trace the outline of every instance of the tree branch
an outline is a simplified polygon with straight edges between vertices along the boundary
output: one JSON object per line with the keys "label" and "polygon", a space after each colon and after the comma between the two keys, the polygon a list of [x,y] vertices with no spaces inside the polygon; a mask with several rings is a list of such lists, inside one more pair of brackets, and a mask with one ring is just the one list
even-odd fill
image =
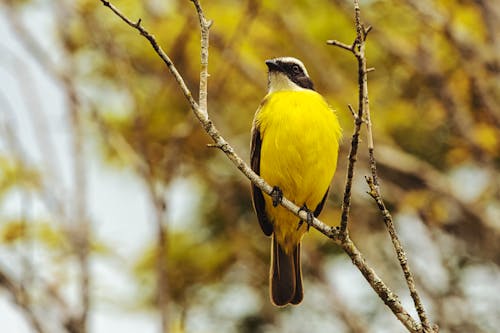
{"label": "tree branch", "polygon": [[[398,298],[377,275],[373,269],[368,266],[362,255],[349,237],[347,230],[347,221],[350,202],[352,182],[361,126],[363,119],[365,107],[363,102],[360,102],[353,139],[349,156],[349,167],[344,198],[343,215],[342,220],[344,224],[343,231],[339,231],[337,228],[328,226],[317,218],[313,219],[311,226],[340,245],[379,296],[409,331],[417,333],[422,331],[421,327],[409,314],[403,307]],[[274,188],[261,178],[237,155],[232,147],[221,135],[209,117],[206,106],[202,105],[206,96],[201,93],[206,87],[206,82],[200,82],[200,104],[197,104],[181,76],[170,59],[158,44],[154,36],[141,26],[140,18],[136,24],[123,14],[107,0],[101,0],[104,6],[108,7],[129,26],[139,31],[150,43],[155,51],[165,63],[179,85],[190,105],[192,110],[204,129],[215,143],[209,146],[221,149],[232,163],[254,184],[269,196]],[[200,80],[207,80],[207,70],[208,52],[204,52],[203,47],[208,48],[208,30],[212,22],[205,20],[199,1],[193,0],[200,19],[200,27],[202,31],[202,51],[201,55],[202,61]],[[287,198],[283,198],[281,205],[303,220],[307,220],[307,214]],[[361,28],[361,38],[357,38],[352,47],[341,44],[343,48],[350,50],[359,56],[359,50],[354,47],[363,41],[371,28]],[[366,74],[366,64],[362,73]],[[359,16],[359,4],[357,12]],[[203,38],[207,38],[204,42]]]}
{"label": "tree branch", "polygon": [[199,23],[201,31],[201,68],[200,73],[199,96],[199,106],[200,110],[208,116],[207,92],[208,84],[208,66],[209,44],[209,30],[212,24],[212,21],[205,18],[201,5],[198,0],[191,0],[195,6],[199,19]]}
{"label": "tree branch", "polygon": [[344,196],[344,205],[342,213],[341,231],[346,230],[348,216],[344,220],[344,214],[348,215],[349,208],[344,206],[351,200],[345,196],[350,195],[351,171],[354,167],[359,133],[359,128],[363,119],[366,124],[367,130],[367,142],[369,158],[369,164],[371,172],[371,177],[365,177],[370,189],[369,193],[376,202],[378,207],[381,212],[401,266],[424,332],[437,332],[437,327],[433,328],[431,326],[416,288],[413,276],[410,270],[407,257],[394,227],[392,217],[386,207],[380,194],[378,178],[374,153],[374,143],[373,138],[369,104],[367,76],[368,72],[366,63],[365,50],[365,42],[368,34],[371,30],[371,26],[365,27],[361,22],[360,13],[359,0],[354,0],[355,21],[356,31],[356,38],[351,47],[349,47],[345,44],[334,40],[327,41],[328,45],[333,45],[351,51],[358,61],[358,88],[359,92],[358,107],[358,114],[355,118],[356,122],[355,132],[353,136],[351,151],[349,155],[348,178],[346,182],[346,188]]}
{"label": "tree branch", "polygon": [[[351,45],[335,40],[328,40],[327,44],[339,47],[352,53],[358,59],[358,77],[359,91],[358,108],[357,115],[349,104],[349,109],[353,115],[355,120],[355,127],[351,142],[351,146],[348,161],[348,169],[346,179],[346,184],[344,192],[340,227],[342,236],[348,232],[347,228],[348,224],[351,199],[351,193],[355,164],[357,160],[357,155],[361,126],[367,116],[369,117],[369,112],[366,62],[364,55],[364,43],[371,27],[366,28],[361,24],[360,17],[360,10],[358,1],[354,1],[355,5],[355,23],[357,34],[355,39]],[[371,135],[371,123],[368,130]]]}
{"label": "tree branch", "polygon": [[154,181],[152,175],[144,175],[146,181],[151,202],[153,203],[155,215],[156,232],[157,242],[156,272],[157,276],[157,284],[156,288],[158,309],[160,314],[161,322],[161,333],[167,333],[170,331],[169,320],[169,283],[166,269],[168,250],[168,232],[165,221],[166,212],[166,204],[164,200],[158,192],[155,187]]}
{"label": "tree branch", "polygon": [[30,299],[29,295],[25,292],[23,288],[14,281],[1,270],[0,271],[0,288],[4,289],[11,294],[14,299],[15,304],[19,306],[31,324],[34,330],[38,333],[43,333],[47,332],[43,326],[41,321],[30,306]]}

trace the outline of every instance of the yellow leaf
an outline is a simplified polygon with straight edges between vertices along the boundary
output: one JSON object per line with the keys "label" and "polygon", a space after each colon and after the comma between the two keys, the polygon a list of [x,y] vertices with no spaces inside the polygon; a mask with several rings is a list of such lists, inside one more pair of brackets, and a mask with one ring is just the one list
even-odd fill
{"label": "yellow leaf", "polygon": [[474,126],[473,131],[473,137],[476,143],[480,146],[485,150],[491,153],[497,153],[500,148],[498,138],[498,129],[494,128],[487,124],[483,123],[479,123]]}
{"label": "yellow leaf", "polygon": [[16,220],[18,221],[12,221],[7,223],[2,229],[0,233],[0,238],[3,243],[11,244],[16,241],[25,237],[26,235],[26,225],[25,221]]}

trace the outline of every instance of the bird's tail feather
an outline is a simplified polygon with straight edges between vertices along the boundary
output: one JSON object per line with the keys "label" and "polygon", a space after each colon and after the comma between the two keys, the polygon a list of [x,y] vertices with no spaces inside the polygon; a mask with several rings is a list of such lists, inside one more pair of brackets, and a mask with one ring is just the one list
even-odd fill
{"label": "bird's tail feather", "polygon": [[270,276],[270,289],[271,299],[274,304],[278,306],[283,306],[289,303],[298,304],[303,300],[303,293],[300,257],[300,243],[295,246],[289,254],[286,253],[282,247],[276,240],[275,235],[272,235],[272,248]]}

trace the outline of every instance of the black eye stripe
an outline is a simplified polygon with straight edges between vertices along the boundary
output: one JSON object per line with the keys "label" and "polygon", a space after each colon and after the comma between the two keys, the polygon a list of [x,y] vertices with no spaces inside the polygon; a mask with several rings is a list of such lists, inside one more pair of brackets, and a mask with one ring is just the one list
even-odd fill
{"label": "black eye stripe", "polygon": [[286,75],[289,79],[300,87],[307,89],[314,90],[314,87],[313,83],[306,73],[302,66],[294,62],[288,62],[277,60],[277,64],[279,68],[279,71]]}
{"label": "black eye stripe", "polygon": [[291,63],[289,64],[287,64],[287,71],[294,74],[299,74],[303,73],[303,71],[301,67],[297,64]]}
{"label": "black eye stripe", "polygon": [[301,66],[295,63],[291,62],[281,62],[280,60],[279,64],[284,72],[297,75],[300,74],[305,74],[304,71]]}

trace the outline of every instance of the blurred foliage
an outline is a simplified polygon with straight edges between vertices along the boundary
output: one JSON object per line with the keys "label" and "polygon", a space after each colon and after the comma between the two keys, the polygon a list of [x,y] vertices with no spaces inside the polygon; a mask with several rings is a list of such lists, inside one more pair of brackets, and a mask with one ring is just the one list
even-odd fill
{"label": "blurred foliage", "polygon": [[[367,40],[368,65],[377,69],[369,75],[370,104],[383,194],[398,224],[412,219],[414,231],[401,226],[410,261],[416,261],[415,273],[432,317],[447,332],[492,332],[499,324],[498,310],[469,313],[468,305],[495,306],[469,295],[463,281],[472,267],[492,268],[498,278],[500,258],[500,109],[500,7],[493,1],[454,0],[361,1],[363,21],[374,27]],[[80,94],[88,141],[95,143],[100,157],[113,168],[132,170],[142,180],[168,188],[174,179],[191,179],[195,192],[182,194],[200,198],[200,206],[184,208],[192,213],[193,224],[167,231],[167,263],[170,300],[180,309],[174,322],[187,329],[200,308],[229,331],[252,332],[287,331],[286,320],[290,314],[319,313],[325,322],[342,317],[336,306],[326,305],[319,310],[315,304],[329,289],[327,265],[348,259],[333,245],[312,230],[305,240],[304,276],[306,280],[306,302],[297,309],[272,310],[267,300],[268,240],[262,235],[251,208],[248,182],[218,150],[207,148],[208,136],[200,129],[175,81],[147,41],[95,0],[54,2],[20,1],[9,3],[19,13],[44,5],[54,9],[57,47],[71,65],[71,77]],[[302,58],[318,90],[336,110],[345,133],[338,169],[322,221],[337,225],[353,122],[346,105],[357,105],[357,69],[355,59],[346,51],[326,46],[325,41],[333,38],[350,44],[354,37],[352,4],[348,1],[291,1],[223,0],[202,2],[207,17],[214,21],[210,34],[209,113],[217,126],[241,156],[248,160],[251,121],[267,86],[265,59],[287,55]],[[199,32],[196,14],[190,1],[164,0],[114,2],[132,20],[142,19],[142,25],[158,39],[196,97],[199,74]],[[365,151],[362,147],[353,198],[351,235],[373,266],[398,293],[405,288],[380,217],[362,182],[367,164]],[[145,243],[143,256],[130,264],[138,286],[138,303],[153,308],[155,303],[155,267],[157,248]],[[250,288],[260,301],[250,313],[230,318],[216,308],[213,294],[222,299],[231,286]],[[0,160],[0,200],[14,187],[38,183],[36,172],[3,156]],[[369,319],[387,315],[381,302],[374,301],[371,309],[355,311],[361,306],[351,300],[350,290],[342,290],[345,295],[340,304]],[[433,265],[446,272],[437,284],[433,281],[435,270],[418,264],[421,245],[430,242],[437,249],[432,258]],[[24,236],[25,221],[2,222],[1,243],[8,244]],[[48,228],[41,241],[58,238]],[[309,326],[306,321],[297,323],[298,330]],[[316,287],[324,291],[318,296],[311,291]],[[344,321],[345,332],[355,331]],[[487,177],[479,184],[476,177]],[[365,331],[377,331],[369,325]]]}
{"label": "blurred foliage", "polygon": [[14,188],[18,186],[25,188],[37,188],[39,185],[39,176],[37,171],[30,168],[25,165],[20,161],[18,159],[7,156],[0,156],[0,198]]}
{"label": "blurred foliage", "polygon": [[[12,246],[16,244],[27,246],[34,241],[39,245],[43,245],[45,249],[64,256],[72,251],[71,238],[67,231],[62,228],[60,224],[52,221],[43,221],[13,220],[9,221],[3,220],[0,226],[0,243],[8,246]],[[95,240],[90,243],[90,251],[95,254],[100,255],[107,255],[111,254],[111,250],[106,245]]]}
{"label": "blurred foliage", "polygon": [[[167,236],[174,241],[169,242],[168,250],[168,260],[166,264],[170,291],[173,300],[182,304],[187,302],[186,293],[189,293],[193,286],[199,283],[209,283],[220,280],[224,274],[234,262],[235,258],[234,251],[230,251],[232,243],[222,240],[215,240],[208,242],[193,239],[192,233],[187,232],[183,233],[177,232],[172,232]],[[149,282],[143,285],[148,290],[142,295],[147,295],[146,299],[150,301],[155,298],[151,293],[150,286],[155,284],[156,274],[155,276],[157,252],[152,249],[145,253],[145,256],[136,264],[135,269],[138,277],[142,280]]]}

